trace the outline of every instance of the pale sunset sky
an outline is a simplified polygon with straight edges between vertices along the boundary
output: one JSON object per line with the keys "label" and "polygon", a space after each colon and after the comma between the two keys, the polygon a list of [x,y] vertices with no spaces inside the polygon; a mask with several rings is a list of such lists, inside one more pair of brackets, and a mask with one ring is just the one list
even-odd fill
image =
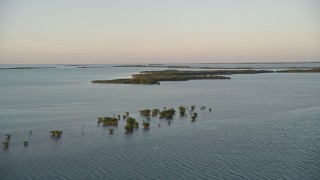
{"label": "pale sunset sky", "polygon": [[320,61],[320,0],[0,0],[0,64],[24,64],[97,63],[186,63],[190,62],[199,63],[264,62],[295,62]]}

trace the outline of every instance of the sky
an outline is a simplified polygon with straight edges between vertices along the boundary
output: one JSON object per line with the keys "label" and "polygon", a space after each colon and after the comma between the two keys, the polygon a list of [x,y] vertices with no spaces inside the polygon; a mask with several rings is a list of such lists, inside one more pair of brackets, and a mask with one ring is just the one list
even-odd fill
{"label": "sky", "polygon": [[71,64],[84,63],[193,63],[272,62],[301,62],[320,61],[320,0],[314,0],[0,0],[0,64],[54,64],[67,63]]}

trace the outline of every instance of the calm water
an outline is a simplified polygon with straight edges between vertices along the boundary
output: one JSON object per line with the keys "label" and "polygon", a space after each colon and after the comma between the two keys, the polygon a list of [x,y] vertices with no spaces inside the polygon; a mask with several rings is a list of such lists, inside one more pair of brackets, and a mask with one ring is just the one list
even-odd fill
{"label": "calm water", "polygon": [[[181,82],[162,82],[160,86],[154,85],[113,85],[91,84],[90,81],[96,79],[109,79],[129,76],[134,73],[144,70],[156,70],[162,68],[115,68],[111,67],[83,69],[60,65],[52,65],[59,68],[51,69],[0,70],[0,133],[1,141],[5,141],[5,134],[12,133],[10,148],[0,150],[0,179],[320,179],[320,74],[278,74],[232,75],[230,80],[201,80]],[[182,118],[176,115],[169,126],[167,121],[152,117],[150,130],[146,131],[141,128],[130,134],[125,134],[123,127],[125,123],[122,119],[112,135],[108,134],[107,128],[97,126],[96,121],[97,116],[111,116],[129,111],[133,117],[141,122],[145,119],[139,116],[138,111],[145,108],[155,108],[172,107],[176,108],[181,105],[186,106],[197,105],[198,120],[192,124],[190,117]],[[64,130],[61,139],[51,138],[48,132],[54,129]],[[266,68],[290,67],[294,64],[266,64],[259,67]],[[212,113],[198,109],[202,105],[213,108]],[[319,64],[297,64],[301,67],[320,66]],[[25,148],[21,142],[25,140],[29,141],[29,145]],[[227,66],[240,67],[235,64]],[[27,132],[33,130],[32,136]]]}

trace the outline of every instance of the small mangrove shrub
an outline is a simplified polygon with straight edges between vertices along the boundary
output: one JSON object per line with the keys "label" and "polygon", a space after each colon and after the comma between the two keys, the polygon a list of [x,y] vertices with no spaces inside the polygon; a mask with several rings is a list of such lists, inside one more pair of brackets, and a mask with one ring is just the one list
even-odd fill
{"label": "small mangrove shrub", "polygon": [[55,130],[48,132],[51,133],[52,136],[55,137],[60,137],[63,132],[63,131],[58,130]]}
{"label": "small mangrove shrub", "polygon": [[145,116],[150,116],[151,110],[149,109],[146,109],[138,111],[140,112],[140,115]]}
{"label": "small mangrove shrub", "polygon": [[150,123],[148,122],[143,122],[143,125],[144,129],[149,129],[150,125]]}
{"label": "small mangrove shrub", "polygon": [[175,110],[172,108],[170,109],[166,109],[162,111],[159,113],[160,117],[160,118],[171,119],[172,119],[174,114],[175,114]]}
{"label": "small mangrove shrub", "polygon": [[197,112],[196,114],[194,111],[193,116],[197,117]]}
{"label": "small mangrove shrub", "polygon": [[98,118],[98,124],[101,123],[104,125],[102,126],[117,126],[118,124],[118,118],[114,117],[101,117],[103,118]]}
{"label": "small mangrove shrub", "polygon": [[127,117],[126,124],[124,128],[126,131],[127,132],[132,132],[134,128],[136,120],[135,119],[131,117]]}
{"label": "small mangrove shrub", "polygon": [[182,106],[179,106],[179,108],[180,116],[184,116],[185,114],[185,112],[186,108]]}

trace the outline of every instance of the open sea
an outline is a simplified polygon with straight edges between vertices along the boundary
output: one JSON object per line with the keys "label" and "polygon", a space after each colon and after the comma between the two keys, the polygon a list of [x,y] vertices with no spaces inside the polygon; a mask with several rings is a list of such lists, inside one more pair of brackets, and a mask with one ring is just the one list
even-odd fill
{"label": "open sea", "polygon": [[[307,180],[320,179],[320,73],[276,73],[231,75],[231,80],[197,80],[174,82],[162,82],[158,85],[91,84],[92,79],[110,79],[128,77],[132,74],[147,70],[161,70],[165,68],[153,67],[113,67],[113,65],[90,65],[94,68],[77,68],[80,66],[50,65],[0,65],[0,68],[17,67],[56,67],[54,68],[19,69],[0,69],[0,133],[1,143],[6,140],[6,134],[11,134],[10,144],[9,148],[0,148],[0,179],[40,179],[149,179],[173,180],[202,179],[286,179],[291,180],[298,179]],[[97,126],[97,117],[104,116],[122,115],[126,112],[140,122],[140,128],[129,134],[124,131],[125,120],[121,120],[111,136],[108,132],[109,127]],[[267,69],[277,69],[293,67],[320,67],[320,63],[291,63],[289,64],[177,64],[198,67],[209,66],[207,67],[228,68],[247,67]],[[163,109],[163,107],[174,108],[178,111],[169,125],[167,120],[152,116],[150,121],[151,125],[149,130],[144,130],[141,124],[146,118],[139,115],[139,110],[156,108]],[[199,117],[192,123],[189,113],[186,117],[180,117],[178,110],[179,105],[189,107],[194,104]],[[48,132],[55,129],[64,131],[61,138],[53,138]],[[23,145],[22,141],[29,141],[28,147]],[[200,110],[200,106],[206,106],[206,110]],[[212,108],[211,114],[207,108]]]}

